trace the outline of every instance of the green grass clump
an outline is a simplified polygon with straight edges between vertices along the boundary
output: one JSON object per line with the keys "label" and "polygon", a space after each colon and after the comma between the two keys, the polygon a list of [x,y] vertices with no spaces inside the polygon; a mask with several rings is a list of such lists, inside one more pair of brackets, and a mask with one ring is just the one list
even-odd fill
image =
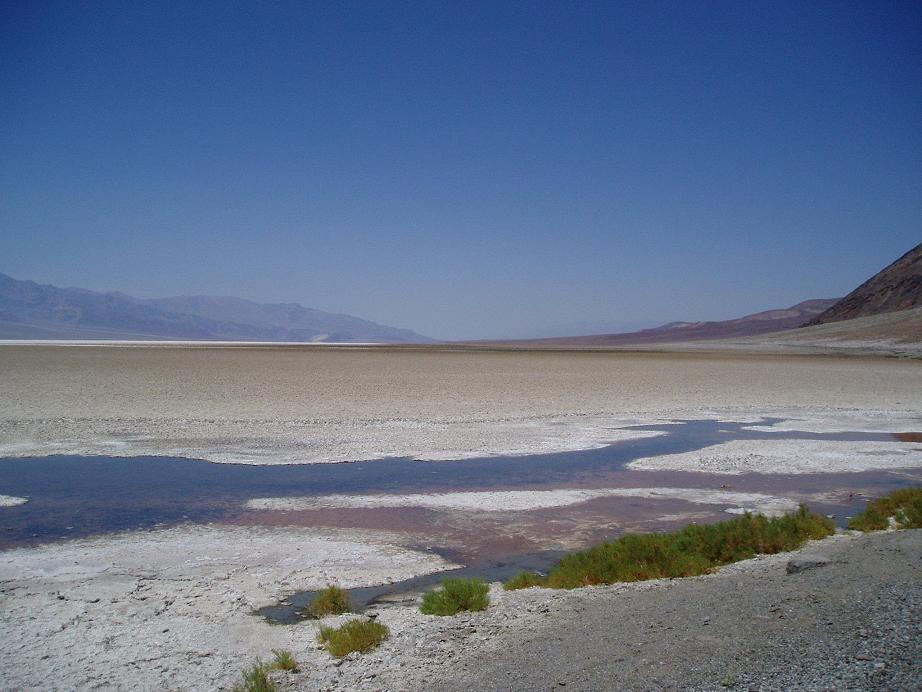
{"label": "green grass clump", "polygon": [[242,681],[233,687],[233,692],[276,692],[277,687],[268,676],[266,666],[258,659],[253,665],[242,673]]}
{"label": "green grass clump", "polygon": [[849,528],[865,532],[889,528],[891,517],[898,528],[922,528],[922,487],[898,489],[887,496],[870,501],[865,509],[849,521]]}
{"label": "green grass clump", "polygon": [[272,651],[274,658],[270,665],[272,669],[285,671],[288,672],[298,672],[299,668],[298,664],[291,652],[286,650],[272,649]]}
{"label": "green grass clump", "polygon": [[551,570],[546,578],[526,573],[516,576],[505,585],[506,589],[523,588],[539,585],[554,588],[574,588],[591,585],[699,575],[707,573],[719,566],[750,558],[758,554],[770,554],[796,549],[808,540],[826,537],[834,532],[834,524],[827,518],[810,512],[802,505],[798,511],[774,518],[748,514],[736,519],[707,525],[690,525],[672,533],[627,534],[613,541],[565,557]]}
{"label": "green grass clump", "polygon": [[443,616],[454,615],[461,611],[480,611],[486,609],[489,604],[488,585],[479,578],[453,578],[443,580],[441,589],[424,594],[420,609],[422,613]]}
{"label": "green grass clump", "polygon": [[318,636],[318,641],[323,644],[329,653],[337,658],[345,656],[351,652],[355,651],[364,653],[375,648],[389,636],[390,632],[386,626],[371,620],[352,619],[338,628],[321,626]]}
{"label": "green grass clump", "polygon": [[316,618],[322,618],[331,615],[336,615],[351,612],[352,609],[349,595],[347,591],[334,585],[330,585],[326,588],[317,592],[308,609],[309,613]]}
{"label": "green grass clump", "polygon": [[503,585],[504,590],[514,590],[533,587],[546,586],[546,577],[533,572],[523,571],[506,581]]}

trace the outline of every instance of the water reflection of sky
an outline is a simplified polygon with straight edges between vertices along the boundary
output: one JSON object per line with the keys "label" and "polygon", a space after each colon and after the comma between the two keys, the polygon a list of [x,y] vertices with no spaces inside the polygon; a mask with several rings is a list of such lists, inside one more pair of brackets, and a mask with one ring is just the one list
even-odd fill
{"label": "water reflection of sky", "polygon": [[[340,464],[265,466],[218,464],[192,459],[157,457],[88,457],[66,456],[0,460],[0,493],[30,498],[27,504],[0,510],[0,548],[122,530],[185,522],[226,521],[240,515],[243,502],[252,497],[304,496],[337,493],[400,493],[494,489],[663,485],[697,487],[719,487],[721,477],[703,474],[627,471],[623,466],[636,458],[689,451],[732,440],[749,439],[862,440],[892,440],[890,434],[844,433],[760,432],[745,428],[753,423],[696,420],[635,427],[664,433],[660,436],[619,442],[599,449],[551,454],[426,462],[400,458]],[[819,489],[829,486],[814,476],[798,478],[765,476],[747,481],[760,490],[810,486]],[[857,487],[898,485],[898,477],[885,473],[837,474],[836,487],[851,482]],[[780,419],[763,419],[760,425],[770,425]],[[747,484],[746,479],[733,478],[734,485]]]}

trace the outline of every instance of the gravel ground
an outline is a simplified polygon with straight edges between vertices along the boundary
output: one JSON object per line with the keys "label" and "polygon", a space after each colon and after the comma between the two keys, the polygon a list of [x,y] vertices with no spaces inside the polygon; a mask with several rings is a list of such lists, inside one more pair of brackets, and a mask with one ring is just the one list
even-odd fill
{"label": "gravel ground", "polygon": [[[441,692],[519,690],[792,690],[917,690],[922,682],[922,530],[867,534],[847,533],[809,544],[801,551],[744,561],[703,577],[654,581],[561,591],[534,588],[505,593],[497,583],[491,587],[491,605],[486,611],[442,617],[420,615],[413,598],[375,607],[371,614],[391,629],[391,637],[373,652],[334,660],[315,642],[316,624],[304,623],[291,648],[302,669],[298,674],[272,673],[281,690],[433,690]],[[238,658],[238,671],[258,656],[266,660],[269,646]],[[821,565],[789,574],[786,566],[791,560]],[[336,624],[353,616],[326,619],[326,624]]]}
{"label": "gravel ground", "polygon": [[914,690],[922,686],[922,531],[903,531],[856,537],[840,537],[815,544],[806,550],[829,559],[829,564],[789,575],[784,568],[790,556],[776,556],[737,564],[712,577],[663,581],[645,589],[594,588],[557,603],[550,603],[539,625],[509,631],[473,656],[457,657],[448,674],[429,688],[438,690],[641,689],[842,689]]}

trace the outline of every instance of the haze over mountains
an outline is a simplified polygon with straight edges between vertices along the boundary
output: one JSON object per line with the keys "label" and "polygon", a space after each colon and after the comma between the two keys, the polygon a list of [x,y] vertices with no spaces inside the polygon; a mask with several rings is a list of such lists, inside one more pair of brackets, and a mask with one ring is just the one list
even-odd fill
{"label": "haze over mountains", "polygon": [[0,273],[0,339],[126,339],[153,340],[174,339],[289,342],[347,342],[425,343],[432,340],[409,330],[382,325],[352,316],[324,312],[295,304],[265,304],[229,297],[184,296],[159,299],[140,299],[119,293],[102,293],[76,288],[63,288],[18,280]]}
{"label": "haze over mountains", "polygon": [[669,343],[698,340],[708,340],[755,335],[799,327],[838,302],[838,299],[812,299],[787,308],[764,311],[735,319],[722,321],[674,322],[657,327],[628,333],[562,337],[532,340],[535,344],[551,346],[556,345],[591,346],[612,346]]}
{"label": "haze over mountains", "polygon": [[[233,297],[183,296],[155,299],[140,299],[116,292],[102,293],[76,288],[62,288],[18,280],[0,273],[0,339],[154,339],[292,342],[327,342],[430,343],[434,340],[409,330],[382,325],[364,319],[307,308],[296,303],[264,304]],[[764,311],[727,321],[676,322],[628,333],[563,336],[501,342],[540,346],[611,347],[742,338],[905,311],[906,319],[886,320],[880,338],[887,338],[887,328],[905,335],[915,330],[916,315],[907,311],[922,309],[922,243],[891,264],[842,299],[811,299],[787,308]],[[867,338],[868,325],[864,325],[862,334]]]}

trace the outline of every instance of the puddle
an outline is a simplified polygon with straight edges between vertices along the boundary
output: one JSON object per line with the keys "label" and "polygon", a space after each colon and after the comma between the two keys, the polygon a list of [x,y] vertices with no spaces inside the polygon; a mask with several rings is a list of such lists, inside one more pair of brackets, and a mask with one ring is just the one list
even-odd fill
{"label": "puddle", "polygon": [[[449,561],[467,566],[457,569],[415,577],[404,581],[364,588],[348,589],[354,610],[359,612],[371,605],[399,603],[413,605],[421,592],[437,587],[446,577],[479,577],[488,582],[505,581],[522,571],[545,573],[562,557],[572,551],[595,545],[627,532],[671,531],[694,522],[708,523],[732,518],[721,505],[701,505],[679,500],[620,497],[604,497],[576,506],[537,510],[494,519],[459,515],[436,524],[433,511],[418,508],[343,510],[302,513],[312,516],[299,518],[299,525],[374,527],[384,530],[403,528],[415,536],[426,536],[435,544],[460,546],[453,550],[431,549]],[[839,528],[845,528],[849,518],[860,511],[868,498],[905,485],[906,481],[890,475],[862,474],[859,493],[841,490],[842,478],[830,478],[829,483],[816,481],[805,490],[820,493],[834,487],[841,496],[824,502],[810,501],[811,510],[831,517]],[[306,611],[317,591],[301,591],[286,597],[277,604],[259,609],[256,614],[275,624],[290,624],[311,618]],[[567,544],[567,550],[521,551],[526,546]],[[291,515],[280,516],[280,525],[291,525]],[[790,486],[797,486],[799,479],[790,479]],[[764,483],[766,478],[761,475],[754,479]]]}
{"label": "puddle", "polygon": [[909,442],[922,442],[922,432],[906,432],[904,433],[894,433],[893,437],[900,441]]}
{"label": "puddle", "polygon": [[[400,458],[339,464],[264,466],[218,464],[192,459],[157,457],[101,457],[57,456],[27,459],[13,458],[0,459],[0,489],[6,494],[29,498],[28,504],[0,509],[0,549],[93,535],[193,522],[278,523],[273,517],[253,518],[253,514],[278,514],[271,512],[247,512],[242,506],[249,498],[374,493],[403,493],[580,487],[677,486],[714,488],[731,481],[735,489],[747,484],[763,489],[786,484],[784,476],[750,479],[691,474],[626,471],[623,466],[636,458],[689,451],[736,439],[893,440],[892,434],[842,433],[761,432],[744,429],[754,424],[695,420],[634,427],[666,433],[656,437],[618,442],[599,449],[551,454],[427,462]],[[888,488],[895,483],[906,485],[911,481],[884,473],[839,475],[853,487]],[[310,524],[309,513],[284,512],[288,523]],[[795,485],[830,486],[800,476]],[[771,425],[783,419],[765,418],[758,424]]]}
{"label": "puddle", "polygon": [[[551,454],[429,462],[400,458],[339,464],[264,466],[218,464],[192,459],[160,457],[98,457],[60,456],[26,459],[0,459],[0,492],[28,498],[27,504],[0,509],[0,550],[127,530],[170,526],[187,522],[266,526],[298,526],[385,530],[411,537],[416,549],[430,550],[464,567],[395,583],[349,590],[356,611],[377,603],[409,601],[451,576],[476,576],[491,581],[503,581],[523,570],[545,572],[564,554],[630,531],[670,530],[693,521],[709,522],[729,518],[726,505],[700,504],[676,498],[601,497],[578,504],[510,512],[447,511],[428,507],[342,508],[331,507],[293,511],[252,511],[243,506],[253,497],[299,497],[338,494],[405,494],[467,491],[540,490],[574,488],[677,488],[718,489],[809,499],[811,510],[834,516],[839,527],[864,507],[865,499],[922,482],[922,468],[854,473],[786,475],[746,474],[731,476],[685,472],[628,470],[624,465],[637,458],[692,451],[731,440],[922,441],[922,434],[763,432],[746,429],[754,424],[695,420],[633,427],[665,433],[659,436],[618,442],[599,449]],[[273,623],[292,623],[305,619],[315,592],[300,592],[257,612]],[[759,425],[771,425],[783,419],[765,419]]]}
{"label": "puddle", "polygon": [[[508,559],[479,565],[473,565],[437,573],[424,575],[393,583],[363,588],[348,589],[353,612],[359,613],[370,606],[382,603],[405,603],[415,601],[420,593],[436,587],[444,578],[479,577],[488,582],[507,580],[522,571],[544,573],[565,555],[567,551],[544,551],[544,552],[510,556]],[[278,604],[258,609],[255,613],[275,624],[292,624],[311,618],[307,610],[317,591],[302,591],[291,595]],[[451,553],[436,551],[447,559],[452,560]]]}

